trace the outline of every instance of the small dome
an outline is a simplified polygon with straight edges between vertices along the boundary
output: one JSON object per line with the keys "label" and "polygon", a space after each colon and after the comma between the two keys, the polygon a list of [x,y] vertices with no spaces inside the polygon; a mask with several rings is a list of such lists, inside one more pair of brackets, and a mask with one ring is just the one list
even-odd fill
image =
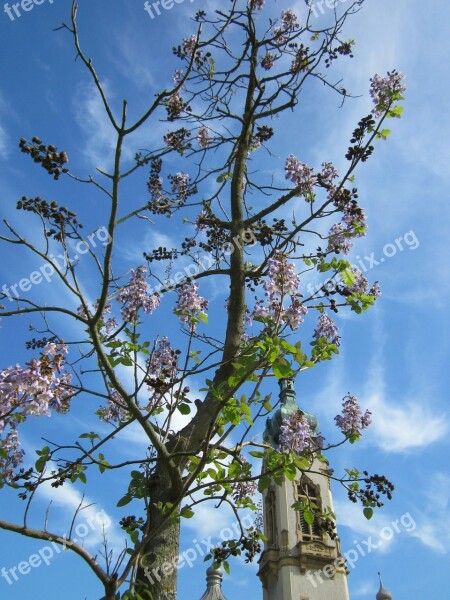
{"label": "small dome", "polygon": [[205,593],[200,600],[226,600],[222,592],[221,587],[223,573],[221,569],[216,569],[212,566],[207,569],[207,589]]}
{"label": "small dome", "polygon": [[380,589],[378,593],[377,592],[376,600],[393,600],[392,597],[391,593],[387,591],[384,587],[381,579],[381,575],[379,573],[380,579]]}

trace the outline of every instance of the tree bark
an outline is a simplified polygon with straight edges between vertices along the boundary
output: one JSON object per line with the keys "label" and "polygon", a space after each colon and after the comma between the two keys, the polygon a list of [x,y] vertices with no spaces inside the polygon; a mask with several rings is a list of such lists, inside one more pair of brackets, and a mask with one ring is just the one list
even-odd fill
{"label": "tree bark", "polygon": [[170,477],[158,468],[155,480],[151,485],[150,500],[147,517],[151,538],[144,545],[138,562],[136,590],[146,600],[177,600],[177,576],[180,535],[179,510],[175,511],[170,519],[165,522],[164,516],[157,506],[160,502],[163,507],[175,499],[171,496]]}

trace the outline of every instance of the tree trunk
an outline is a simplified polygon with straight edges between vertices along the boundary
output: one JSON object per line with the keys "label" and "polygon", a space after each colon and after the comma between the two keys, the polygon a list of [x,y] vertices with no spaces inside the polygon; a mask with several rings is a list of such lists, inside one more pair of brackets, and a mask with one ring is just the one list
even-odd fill
{"label": "tree trunk", "polygon": [[143,547],[138,565],[136,591],[146,600],[177,600],[177,576],[180,536],[179,510],[175,511],[170,520],[163,524],[164,518],[160,511],[156,506],[160,501],[164,507],[173,500],[170,495],[170,480],[166,474],[160,473],[156,481],[152,483],[150,503],[148,514],[150,540]]}

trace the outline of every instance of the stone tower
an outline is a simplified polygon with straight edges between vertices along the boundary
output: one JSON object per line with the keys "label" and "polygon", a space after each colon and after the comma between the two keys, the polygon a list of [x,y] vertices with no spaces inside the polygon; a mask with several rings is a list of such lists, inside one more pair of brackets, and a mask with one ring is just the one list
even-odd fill
{"label": "stone tower", "polygon": [[[263,504],[265,535],[268,539],[259,562],[259,576],[263,586],[263,600],[349,600],[345,562],[341,555],[339,540],[334,540],[318,528],[316,523],[309,524],[305,519],[303,513],[292,508],[295,502],[307,499],[322,509],[328,508],[333,512],[333,501],[327,473],[328,464],[315,459],[310,473],[298,473],[298,477],[293,481],[285,479],[281,486],[273,484],[263,492]],[[267,422],[265,440],[277,448],[279,440],[280,428],[282,420],[298,410],[307,419],[312,429],[317,432],[318,427],[317,418],[304,412],[298,407],[292,379],[281,379],[280,384],[280,407]]]}

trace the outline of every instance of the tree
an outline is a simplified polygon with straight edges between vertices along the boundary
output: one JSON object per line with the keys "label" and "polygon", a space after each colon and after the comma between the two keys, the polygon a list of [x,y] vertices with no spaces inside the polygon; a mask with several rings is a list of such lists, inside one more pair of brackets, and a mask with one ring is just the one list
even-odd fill
{"label": "tree", "polygon": [[[71,482],[85,486],[93,468],[107,476],[119,468],[130,478],[127,491],[117,494],[118,507],[139,500],[140,516],[124,516],[121,523],[131,542],[114,564],[106,551],[104,568],[80,545],[70,544],[103,583],[107,600],[115,598],[117,590],[127,588],[123,598],[176,598],[176,568],[160,581],[148,578],[148,569],[156,570],[178,557],[180,519],[192,517],[194,506],[206,501],[228,504],[238,517],[241,508],[258,509],[251,495],[276,482],[311,468],[313,458],[346,441],[355,442],[371,421],[354,396],[344,397],[343,412],[335,420],[344,437],[337,443],[327,443],[300,412],[283,421],[280,438],[272,444],[255,436],[274,407],[263,391],[266,378],[290,379],[339,353],[339,332],[330,314],[348,309],[360,314],[372,305],[380,293],[346,258],[354,239],[365,235],[366,221],[354,183],[354,169],[372,155],[374,141],[388,137],[385,119],[402,116],[403,76],[395,71],[370,79],[374,110],[356,125],[347,154],[348,168],[341,176],[327,156],[319,169],[306,165],[294,154],[295,140],[286,140],[286,158],[282,161],[270,151],[277,119],[291,118],[308,83],[314,79],[346,100],[351,94],[328,76],[336,60],[351,58],[354,41],[341,39],[346,19],[361,8],[364,0],[356,0],[343,11],[335,10],[332,26],[315,28],[311,6],[301,17],[285,9],[276,21],[268,18],[263,0],[233,1],[227,9],[196,13],[196,32],[173,50],[182,67],[174,72],[172,83],[156,93],[145,115],[133,122],[128,121],[126,99],[116,116],[93,62],[83,51],[77,30],[77,4],[72,5],[71,23],[61,27],[72,36],[77,56],[94,82],[116,136],[115,159],[111,172],[98,168],[95,176],[81,177],[67,170],[68,155],[38,138],[20,139],[20,148],[56,180],[65,177],[105,196],[108,202],[107,226],[90,223],[87,237],[73,209],[36,197],[22,197],[16,208],[35,214],[43,239],[36,245],[7,220],[1,241],[30,251],[44,262],[43,272],[55,274],[79,308],[73,311],[66,303],[49,307],[3,287],[1,317],[33,316],[45,324],[27,345],[35,357],[24,366],[6,367],[1,373],[0,485],[15,488],[26,502],[24,526],[0,520],[0,528],[36,538],[61,541],[59,534],[29,527],[27,514],[38,487],[49,481],[54,488]],[[96,417],[112,426],[110,433],[80,432],[75,440],[52,440],[39,450],[36,464],[25,469],[19,443],[20,426],[26,419],[53,411],[67,413],[83,399],[89,399]],[[117,272],[117,243],[123,226],[138,218],[147,219],[150,228],[169,218],[180,233],[178,246],[150,248],[139,265],[127,273]],[[385,478],[350,469],[341,477],[329,475],[346,487],[351,501],[361,501],[368,519],[394,487]],[[108,445],[117,433],[137,423],[148,438],[147,455],[116,464],[107,461]],[[167,122],[168,129],[159,146],[137,152],[131,165],[123,156],[124,142],[150,120]],[[227,558],[245,551],[249,560],[260,550],[261,530],[241,528],[241,537],[213,550],[211,558],[227,567]],[[224,326],[210,327],[211,313],[199,287],[210,281],[226,281],[229,289]],[[132,204],[122,191],[127,179],[148,172],[148,197],[144,205]],[[328,274],[327,283],[307,295],[299,278],[309,270]],[[73,248],[90,259],[97,275],[85,282],[80,262],[72,258]],[[321,514],[311,505],[307,516],[332,533],[334,527],[333,514]],[[182,335],[178,350],[166,333],[178,321]],[[165,303],[174,306],[171,321],[161,325],[158,315]],[[202,397],[193,399],[187,382],[202,382]],[[177,431],[172,423],[178,414],[193,416]],[[250,458],[265,459],[262,475],[251,468]],[[275,166],[272,174],[260,167],[267,152]],[[307,325],[317,313],[316,327],[309,339]],[[310,340],[310,351],[303,350],[299,337]],[[78,337],[70,337],[70,323],[75,323]],[[233,431],[239,442],[228,441]]]}

